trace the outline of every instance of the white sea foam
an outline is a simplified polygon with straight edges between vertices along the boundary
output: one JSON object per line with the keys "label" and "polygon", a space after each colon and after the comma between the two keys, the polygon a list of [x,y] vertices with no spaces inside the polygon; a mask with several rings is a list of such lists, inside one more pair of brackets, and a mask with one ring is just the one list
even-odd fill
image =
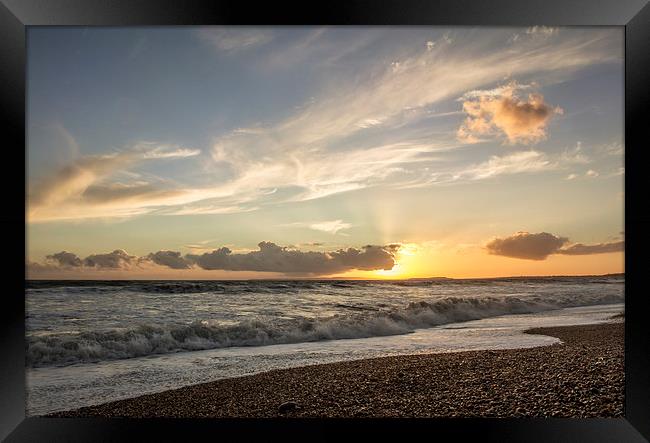
{"label": "white sea foam", "polygon": [[188,385],[284,368],[395,355],[403,355],[477,350],[522,348],[549,345],[560,341],[554,337],[522,333],[524,329],[604,322],[622,311],[623,304],[598,305],[540,312],[535,314],[515,314],[416,330],[413,334],[352,339],[247,347],[233,347],[105,361],[99,363],[27,368],[27,415],[35,415],[75,408],[145,394],[159,392]]}
{"label": "white sea foam", "polygon": [[[349,296],[350,288],[337,288],[336,291],[347,291],[348,297],[337,293],[334,301],[319,291],[317,300],[296,293],[291,301],[294,314],[290,317],[268,312],[264,291],[252,291],[251,302],[247,307],[252,314],[227,321],[222,318],[214,319],[210,312],[198,311],[198,318],[184,322],[166,322],[164,316],[159,321],[142,323],[131,320],[115,327],[95,330],[85,325],[81,331],[36,331],[27,337],[27,365],[37,367],[121,359],[158,354],[213,349],[237,346],[254,346],[375,337],[406,334],[418,329],[509,314],[528,314],[570,307],[622,303],[624,299],[622,287],[606,290],[599,284],[598,290],[582,287],[566,287],[553,291],[535,289],[522,293],[519,281],[516,287],[505,285],[482,290],[492,295],[481,296],[435,295],[428,287],[429,297],[424,299],[421,291],[414,300],[404,304],[410,298],[404,295],[399,302],[373,304],[372,294],[364,292],[360,299]],[[378,299],[388,301],[397,294],[392,289]],[[189,303],[190,299],[175,298],[167,301],[174,304]],[[285,292],[288,285],[281,285],[270,290]],[[397,286],[398,294],[409,293],[403,287]],[[312,307],[319,299],[322,303],[321,307]],[[235,309],[224,302],[224,310]],[[269,292],[269,284],[263,288]],[[474,285],[470,291],[478,290]]]}

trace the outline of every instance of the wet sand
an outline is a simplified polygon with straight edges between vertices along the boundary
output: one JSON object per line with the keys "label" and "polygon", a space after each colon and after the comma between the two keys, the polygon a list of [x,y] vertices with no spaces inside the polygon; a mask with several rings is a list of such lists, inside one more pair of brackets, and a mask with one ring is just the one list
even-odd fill
{"label": "wet sand", "polygon": [[619,417],[623,415],[624,393],[624,323],[619,320],[607,324],[531,329],[527,333],[559,337],[563,343],[539,348],[386,357],[270,371],[254,375],[216,381],[49,415],[59,417],[209,417],[213,418],[238,417],[473,417],[502,417],[523,416],[546,417]]}

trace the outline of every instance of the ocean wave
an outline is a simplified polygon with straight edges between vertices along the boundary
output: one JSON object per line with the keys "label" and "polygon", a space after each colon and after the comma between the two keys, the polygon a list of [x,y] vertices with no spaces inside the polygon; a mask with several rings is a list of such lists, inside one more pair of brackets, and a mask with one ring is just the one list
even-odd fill
{"label": "ocean wave", "polygon": [[149,294],[181,294],[204,293],[261,293],[294,292],[298,290],[304,290],[317,289],[329,283],[305,280],[285,281],[263,280],[216,280],[212,281],[188,280],[129,281],[117,281],[27,281],[26,288],[29,292],[36,293],[42,292],[51,293],[58,291],[63,295],[71,293],[110,293],[128,291]]}
{"label": "ocean wave", "polygon": [[431,278],[404,280],[357,280],[353,281],[345,280],[150,280],[122,281],[118,280],[100,281],[87,280],[77,281],[56,280],[58,281],[36,280],[25,281],[27,293],[59,293],[63,295],[74,293],[108,294],[127,291],[149,294],[181,294],[204,293],[226,294],[247,293],[292,293],[305,290],[351,290],[372,288],[400,287],[496,287],[512,284],[530,285],[541,284],[575,285],[594,284],[606,284],[619,285],[625,282],[624,274],[596,276],[559,276],[537,277],[509,277],[478,279]]}
{"label": "ocean wave", "polygon": [[543,295],[528,296],[448,297],[426,301],[412,302],[400,309],[370,310],[337,315],[325,318],[307,318],[291,320],[260,317],[242,321],[235,325],[211,324],[206,321],[197,321],[184,325],[141,325],[131,329],[37,336],[28,337],[26,343],[26,362],[28,366],[35,367],[62,365],[139,357],[156,354],[213,349],[237,346],[257,346],[329,340],[362,338],[406,334],[418,329],[509,314],[526,314],[576,306],[621,303],[625,297],[621,294]]}

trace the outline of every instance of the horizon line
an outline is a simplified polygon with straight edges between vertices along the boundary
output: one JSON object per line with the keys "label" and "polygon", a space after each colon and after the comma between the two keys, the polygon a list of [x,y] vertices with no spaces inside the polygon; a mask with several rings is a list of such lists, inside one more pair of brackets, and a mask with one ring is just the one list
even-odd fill
{"label": "horizon line", "polygon": [[387,282],[396,281],[415,281],[438,280],[486,280],[509,279],[542,278],[598,277],[602,277],[625,276],[625,271],[620,273],[591,274],[535,275],[513,275],[494,277],[463,277],[459,278],[439,276],[429,277],[391,278],[374,278],[352,277],[338,278],[340,277],[292,277],[264,278],[237,278],[201,279],[197,278],[173,279],[169,278],[155,279],[140,278],[124,279],[113,278],[105,279],[87,278],[89,279],[56,279],[36,278],[32,279],[26,278],[24,282],[41,281],[66,281],[77,282],[82,281],[86,282],[125,281],[229,281],[318,281],[326,280],[341,281],[383,281]]}

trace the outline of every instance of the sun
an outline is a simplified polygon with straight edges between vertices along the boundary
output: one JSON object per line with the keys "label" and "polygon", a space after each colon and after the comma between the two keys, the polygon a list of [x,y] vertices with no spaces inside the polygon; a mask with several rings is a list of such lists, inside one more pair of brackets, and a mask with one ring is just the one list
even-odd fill
{"label": "sun", "polygon": [[418,255],[420,249],[416,244],[410,243],[402,243],[398,252],[394,266],[389,270],[381,270],[373,271],[373,273],[376,278],[389,279],[400,279],[412,277],[415,266],[419,260]]}
{"label": "sun", "polygon": [[379,278],[391,279],[395,278],[404,278],[407,274],[403,268],[399,263],[396,263],[391,270],[381,270],[373,271],[374,275]]}

